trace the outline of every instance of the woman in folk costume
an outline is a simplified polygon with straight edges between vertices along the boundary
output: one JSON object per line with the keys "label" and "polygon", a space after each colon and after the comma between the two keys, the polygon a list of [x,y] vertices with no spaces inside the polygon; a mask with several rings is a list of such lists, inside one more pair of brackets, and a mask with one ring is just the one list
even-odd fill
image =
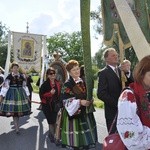
{"label": "woman in folk costume", "polygon": [[68,80],[64,83],[61,94],[61,100],[63,101],[64,109],[62,118],[62,128],[61,133],[62,145],[71,147],[75,149],[89,149],[96,146],[95,145],[97,140],[97,131],[95,119],[93,113],[86,113],[86,107],[92,104],[92,101],[90,101],[86,100],[86,89],[85,84],[81,78],[80,77],[80,72],[79,63],[75,60],[71,60],[66,64],[66,68],[69,73],[70,76]]}
{"label": "woman in folk costume", "polygon": [[0,108],[0,115],[3,116],[9,117],[12,116],[13,118],[16,131],[17,135],[19,132],[19,117],[27,115],[31,114],[30,113],[30,107],[28,102],[29,98],[29,93],[28,89],[26,85],[26,81],[23,75],[19,73],[19,65],[16,63],[12,63],[11,67],[11,71],[12,71],[6,78],[4,82],[3,86],[0,93],[0,99],[2,100]]}
{"label": "woman in folk costume", "polygon": [[60,82],[56,80],[56,72],[54,68],[50,67],[46,72],[46,80],[41,86],[39,90],[39,94],[41,99],[42,106],[42,110],[47,120],[49,127],[49,137],[51,142],[54,143],[55,141],[54,136],[55,132],[56,122],[57,114],[60,108],[60,91],[61,87],[60,86]]}
{"label": "woman in folk costume", "polygon": [[127,148],[127,149],[132,150],[146,150],[150,149],[150,55],[149,55],[147,56],[146,56],[139,62],[135,68],[133,76],[134,76],[134,82],[129,85],[129,89],[124,90],[120,96],[119,99],[118,106],[118,110],[117,127],[119,134],[123,142]]}

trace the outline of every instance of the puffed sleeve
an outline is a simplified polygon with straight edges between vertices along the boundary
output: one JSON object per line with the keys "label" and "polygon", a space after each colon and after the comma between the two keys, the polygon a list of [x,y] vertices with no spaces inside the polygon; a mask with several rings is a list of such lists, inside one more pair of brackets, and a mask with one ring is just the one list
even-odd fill
{"label": "puffed sleeve", "polygon": [[78,110],[80,106],[80,100],[79,99],[75,99],[75,97],[71,97],[73,98],[66,99],[64,100],[65,104],[64,102],[65,108],[67,111],[69,115],[69,116],[73,116]]}
{"label": "puffed sleeve", "polygon": [[150,149],[150,128],[146,126],[142,125],[142,123],[137,113],[137,106],[135,97],[133,91],[129,89],[123,91],[119,98],[118,107],[118,111],[117,126],[118,132],[124,144],[126,145],[127,149],[134,150],[146,150]]}
{"label": "puffed sleeve", "polygon": [[11,80],[7,79],[4,81],[4,83],[0,92],[0,96],[1,94],[4,98],[9,88],[9,85],[10,81]]}
{"label": "puffed sleeve", "polygon": [[66,111],[68,112],[69,116],[73,116],[78,110],[80,107],[80,100],[75,98],[75,97],[71,89],[65,85],[62,87],[61,96],[61,98],[64,106],[65,106]]}
{"label": "puffed sleeve", "polygon": [[24,80],[23,81],[23,85],[22,83],[23,88],[25,91],[28,97],[30,94],[29,89],[28,89],[26,81],[24,77],[24,74],[23,76]]}
{"label": "puffed sleeve", "polygon": [[23,88],[25,91],[28,97],[30,94],[29,90],[27,86],[23,86]]}

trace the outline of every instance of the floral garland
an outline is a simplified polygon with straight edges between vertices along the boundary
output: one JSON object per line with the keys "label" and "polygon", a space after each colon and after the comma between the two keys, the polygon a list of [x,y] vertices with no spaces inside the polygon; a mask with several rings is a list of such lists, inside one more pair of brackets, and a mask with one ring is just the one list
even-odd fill
{"label": "floral garland", "polygon": [[35,51],[34,58],[30,59],[32,58],[21,58],[20,53],[20,49],[18,49],[17,52],[17,56],[18,60],[28,62],[34,62],[37,58],[37,51]]}

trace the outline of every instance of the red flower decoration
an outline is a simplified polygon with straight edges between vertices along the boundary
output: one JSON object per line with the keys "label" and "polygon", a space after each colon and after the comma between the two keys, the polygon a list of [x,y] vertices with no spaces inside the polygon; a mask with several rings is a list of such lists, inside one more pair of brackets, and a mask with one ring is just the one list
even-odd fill
{"label": "red flower decoration", "polygon": [[66,88],[65,91],[66,93],[70,93],[70,89],[68,88]]}
{"label": "red flower decoration", "polygon": [[124,134],[124,138],[128,138],[129,136],[129,131],[126,131]]}
{"label": "red flower decoration", "polygon": [[127,94],[127,99],[131,102],[135,102],[135,97],[133,93],[129,92]]}

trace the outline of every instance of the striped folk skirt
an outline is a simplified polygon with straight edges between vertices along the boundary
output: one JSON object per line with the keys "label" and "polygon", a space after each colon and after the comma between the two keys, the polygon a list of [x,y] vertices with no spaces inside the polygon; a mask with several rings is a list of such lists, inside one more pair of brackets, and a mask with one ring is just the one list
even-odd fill
{"label": "striped folk skirt", "polygon": [[68,114],[66,110],[63,111],[62,120],[62,126],[61,135],[62,145],[65,146],[82,149],[89,149],[93,147],[95,147],[97,140],[97,129],[95,119],[93,113],[85,114],[84,116],[77,118],[76,118],[69,120]]}
{"label": "striped folk skirt", "polygon": [[22,88],[24,87],[10,87],[7,92],[5,97],[1,104],[0,109],[0,116],[8,116],[6,117],[15,116],[22,116],[29,115],[31,112],[29,104],[28,98],[24,89]]}

